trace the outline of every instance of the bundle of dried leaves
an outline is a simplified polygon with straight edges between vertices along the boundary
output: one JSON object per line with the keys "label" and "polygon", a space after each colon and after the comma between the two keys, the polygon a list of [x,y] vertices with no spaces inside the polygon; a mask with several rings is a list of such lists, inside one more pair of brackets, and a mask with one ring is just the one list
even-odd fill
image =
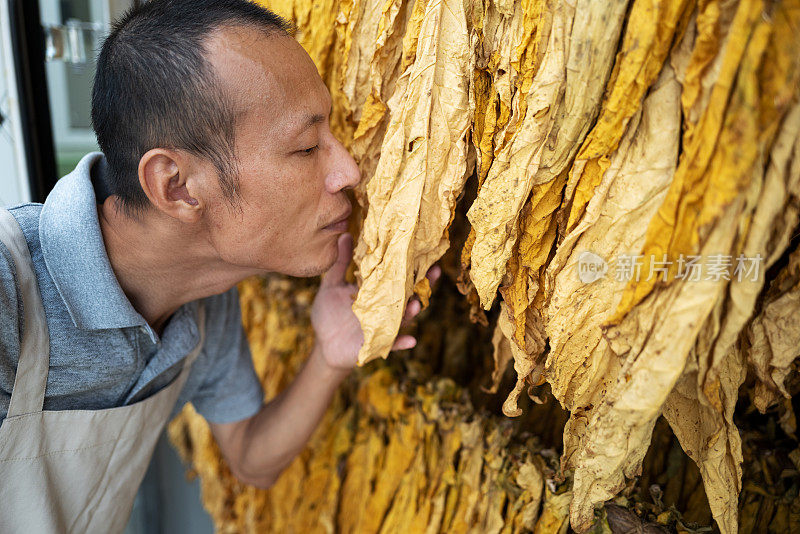
{"label": "bundle of dried leaves", "polygon": [[[356,271],[360,289],[353,306],[365,333],[361,363],[385,357],[400,326],[403,304],[415,292],[426,305],[431,293],[423,274],[440,259],[465,296],[462,315],[430,314],[431,339],[423,339],[408,366],[366,377],[338,400],[308,452],[286,476],[281,501],[229,488],[207,501],[219,519],[230,514],[276,529],[313,502],[318,528],[395,531],[402,524],[432,529],[500,531],[539,527],[545,517],[569,517],[576,531],[625,524],[637,532],[651,527],[602,504],[619,497],[642,518],[676,530],[689,529],[675,511],[661,510],[655,496],[632,497],[637,475],[655,480],[673,464],[646,458],[660,415],[695,466],[695,498],[683,511],[706,507],[723,533],[798,526],[796,453],[761,461],[770,444],[742,412],[780,410],[781,432],[794,444],[791,386],[800,345],[800,250],[796,239],[800,209],[800,7],[798,0],[612,0],[605,2],[553,0],[292,0],[265,3],[298,23],[298,39],[309,51],[334,96],[333,128],[352,150],[365,177],[358,190]],[[284,368],[268,378],[268,397],[292,374],[289,360],[305,353],[297,330],[303,318],[252,283],[243,285],[243,308],[265,306],[271,311],[251,316],[249,330],[259,366],[284,357]],[[505,436],[491,391],[509,393],[501,411],[515,419],[512,435],[528,433],[545,416],[549,434],[565,420],[560,465],[551,478],[563,485],[542,490],[548,458],[524,439]],[[526,409],[525,391],[539,402],[548,391],[566,412],[565,418],[541,404]],[[538,473],[538,491],[518,479],[523,469]],[[394,438],[407,445],[404,458],[388,459]],[[287,341],[287,353],[275,354],[274,335]],[[313,477],[318,494],[312,499],[302,490]],[[480,449],[482,460],[477,468],[467,458]],[[309,289],[294,289],[284,296],[295,299]],[[509,382],[505,369],[512,361],[515,377]],[[222,476],[216,466],[203,478]]]}

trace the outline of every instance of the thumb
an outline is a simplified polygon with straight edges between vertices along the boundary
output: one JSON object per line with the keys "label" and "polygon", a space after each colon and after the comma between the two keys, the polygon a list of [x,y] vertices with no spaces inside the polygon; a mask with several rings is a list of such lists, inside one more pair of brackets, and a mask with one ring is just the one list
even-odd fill
{"label": "thumb", "polygon": [[321,286],[331,286],[340,285],[345,282],[345,275],[350,262],[352,258],[353,248],[353,236],[349,233],[345,233],[338,237],[338,256],[335,262],[323,276]]}

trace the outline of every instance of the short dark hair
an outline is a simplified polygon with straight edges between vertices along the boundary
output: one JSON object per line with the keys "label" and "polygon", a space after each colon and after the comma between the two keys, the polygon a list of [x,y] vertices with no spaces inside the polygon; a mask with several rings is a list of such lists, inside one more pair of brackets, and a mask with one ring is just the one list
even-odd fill
{"label": "short dark hair", "polygon": [[102,179],[105,192],[120,197],[122,208],[133,217],[147,207],[148,201],[138,181],[138,163],[147,150],[160,147],[186,150],[209,159],[218,171],[223,194],[232,201],[236,198],[238,177],[235,148],[235,111],[205,56],[204,42],[213,31],[228,26],[242,26],[260,29],[269,35],[294,33],[293,25],[269,10],[246,0],[153,0],[134,7],[115,22],[98,55],[92,95],[91,116],[98,143],[107,159],[108,171]]}

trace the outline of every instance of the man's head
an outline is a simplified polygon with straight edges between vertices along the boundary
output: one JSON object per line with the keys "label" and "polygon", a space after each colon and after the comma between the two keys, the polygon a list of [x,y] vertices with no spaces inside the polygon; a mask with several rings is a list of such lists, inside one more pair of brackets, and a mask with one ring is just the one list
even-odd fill
{"label": "man's head", "polygon": [[329,130],[330,97],[311,59],[290,34],[291,25],[267,10],[243,0],[153,0],[125,15],[115,26],[99,55],[92,101],[92,122],[109,167],[104,186],[129,216],[167,216],[201,234],[223,261],[241,267],[305,276],[322,273],[336,258],[336,240],[342,228],[325,228],[350,212],[344,189],[352,188],[361,179],[355,162]]}

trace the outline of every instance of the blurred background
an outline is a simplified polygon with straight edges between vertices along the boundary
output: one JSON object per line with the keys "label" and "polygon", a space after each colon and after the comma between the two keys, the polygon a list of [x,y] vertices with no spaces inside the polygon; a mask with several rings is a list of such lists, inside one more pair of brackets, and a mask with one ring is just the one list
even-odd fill
{"label": "blurred background", "polygon": [[[69,173],[84,154],[98,149],[90,121],[90,95],[97,51],[112,21],[133,5],[134,0],[0,0],[0,167],[4,175],[0,179],[0,206],[7,206],[27,202],[42,202],[59,177]],[[214,532],[211,520],[200,504],[198,481],[188,482],[177,454],[162,435],[136,501],[126,534],[201,534]]]}

